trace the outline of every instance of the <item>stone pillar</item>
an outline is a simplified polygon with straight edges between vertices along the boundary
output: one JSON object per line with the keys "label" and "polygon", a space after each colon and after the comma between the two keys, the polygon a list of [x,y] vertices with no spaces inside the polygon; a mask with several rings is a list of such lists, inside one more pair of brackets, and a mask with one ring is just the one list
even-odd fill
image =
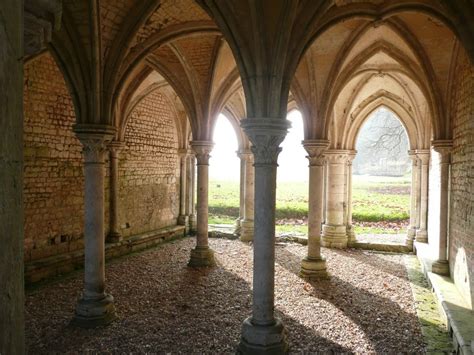
{"label": "stone pillar", "polygon": [[439,166],[440,170],[440,199],[439,242],[438,258],[432,265],[432,272],[442,275],[449,276],[448,249],[448,230],[449,208],[449,197],[450,175],[451,154],[452,146],[452,140],[439,140],[437,141],[433,141],[433,148],[440,156],[440,162]]}
{"label": "stone pillar", "polygon": [[324,153],[329,145],[329,141],[325,140],[307,140],[302,143],[308,153],[309,167],[309,185],[308,218],[308,248],[307,255],[302,261],[301,265],[300,276],[307,279],[321,279],[328,278],[325,259],[321,254],[321,230],[323,215],[324,176],[324,168],[325,162]]}
{"label": "stone pillar", "polygon": [[245,166],[246,168],[244,156],[243,158],[242,154],[243,150],[240,150],[236,152],[237,155],[240,160],[240,167],[239,190],[239,215],[237,219],[235,221],[235,227],[234,234],[239,235],[240,235],[241,231],[241,223],[244,218],[244,203],[245,195],[244,197],[245,181]]}
{"label": "stone pillar", "polygon": [[23,1],[0,1],[0,42],[2,47],[0,57],[0,354],[25,354],[24,339],[24,281],[23,277],[24,267],[23,255],[24,233],[23,198],[23,59]]}
{"label": "stone pillar", "polygon": [[74,129],[83,146],[84,162],[84,182],[85,186],[84,201],[84,242],[85,246],[84,279],[84,288],[82,296],[77,304],[73,324],[87,328],[95,327],[109,323],[116,318],[113,296],[105,293],[105,251],[104,228],[104,189],[105,167],[105,156],[107,149],[107,143],[112,139],[115,129],[109,126],[89,125],[76,125]]}
{"label": "stone pillar", "polygon": [[410,206],[410,223],[409,227],[407,231],[406,245],[411,249],[413,248],[413,243],[416,235],[417,223],[417,204],[419,188],[418,184],[418,160],[414,151],[409,151],[409,156],[412,162],[412,176],[411,183]]}
{"label": "stone pillar", "polygon": [[255,223],[254,238],[253,300],[252,315],[243,322],[242,336],[238,351],[245,353],[279,354],[287,351],[287,344],[283,324],[274,314],[275,241],[275,213],[277,158],[281,150],[279,146],[285,136],[290,125],[289,121],[282,119],[259,118],[242,120],[241,125],[253,145],[251,149],[254,154],[255,164],[255,212],[254,219]]}
{"label": "stone pillar", "polygon": [[178,224],[185,226],[186,232],[188,232],[189,226],[189,218],[187,214],[186,208],[187,198],[187,182],[188,178],[187,173],[188,161],[187,157],[188,155],[186,149],[179,149],[178,152],[180,160],[180,210],[178,218]]}
{"label": "stone pillar", "polygon": [[356,238],[354,228],[352,224],[352,178],[353,172],[352,168],[352,164],[357,152],[353,151],[348,154],[347,165],[347,179],[346,177],[347,185],[347,204],[346,208],[347,212],[347,227],[346,227],[348,239],[348,243],[352,243],[356,242]]}
{"label": "stone pillar", "polygon": [[428,178],[429,168],[430,150],[417,150],[416,153],[419,160],[421,164],[421,181],[420,192],[421,196],[420,213],[419,217],[420,219],[420,223],[419,228],[416,232],[416,241],[426,243],[428,242],[427,225],[428,199]]}
{"label": "stone pillar", "polygon": [[328,150],[325,154],[327,162],[327,178],[326,215],[326,220],[323,226],[322,237],[322,245],[327,247],[338,248],[346,248],[348,243],[347,231],[344,219],[345,191],[346,182],[345,181],[346,176],[345,171],[347,159],[348,151],[344,150]]}
{"label": "stone pillar", "polygon": [[197,242],[196,246],[191,252],[191,257],[188,265],[192,267],[206,267],[215,265],[214,255],[213,251],[209,248],[208,241],[208,199],[209,177],[209,163],[210,153],[213,147],[213,143],[209,141],[192,141],[191,145],[196,155],[197,163]]}
{"label": "stone pillar", "polygon": [[110,160],[110,191],[109,206],[110,210],[109,225],[109,232],[107,238],[107,242],[118,242],[122,240],[122,237],[119,228],[118,206],[119,192],[119,153],[124,143],[117,141],[112,141],[108,146],[109,150]]}
{"label": "stone pillar", "polygon": [[196,233],[197,227],[197,218],[195,208],[195,200],[196,178],[195,169],[196,163],[194,153],[188,151],[188,158],[187,181],[187,185],[188,189],[187,196],[187,211],[189,227],[189,232]]}
{"label": "stone pillar", "polygon": [[254,196],[255,188],[254,184],[255,180],[254,169],[254,160],[253,155],[251,151],[245,151],[241,154],[243,160],[245,164],[244,187],[244,212],[243,216],[244,218],[241,222],[241,234],[240,239],[243,241],[252,241],[254,237]]}

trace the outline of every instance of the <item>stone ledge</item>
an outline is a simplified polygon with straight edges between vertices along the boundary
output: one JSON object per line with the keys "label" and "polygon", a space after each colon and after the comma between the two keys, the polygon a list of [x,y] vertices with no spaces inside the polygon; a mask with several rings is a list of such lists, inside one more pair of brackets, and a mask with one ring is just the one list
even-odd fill
{"label": "stone ledge", "polygon": [[450,334],[452,338],[454,349],[457,354],[470,355],[474,354],[474,311],[470,309],[454,284],[451,278],[435,274],[431,272],[431,266],[434,261],[429,258],[428,245],[421,243],[415,242],[415,248],[417,256],[420,261],[423,271],[436,296],[440,313],[445,320]]}
{"label": "stone ledge", "polygon": [[378,251],[384,252],[401,253],[410,253],[412,252],[411,248],[408,247],[404,245],[398,244],[373,243],[356,242],[352,242],[347,245],[351,248],[360,249]]}
{"label": "stone ledge", "polygon": [[[35,283],[47,278],[70,272],[74,270],[83,268],[84,260],[84,250],[67,253],[33,261],[25,264],[25,284],[30,284]],[[141,234],[128,237],[119,242],[111,243],[106,243],[105,248],[106,259],[110,259],[119,256],[145,249],[173,239],[185,236],[185,227],[179,225],[164,228],[157,230]]]}

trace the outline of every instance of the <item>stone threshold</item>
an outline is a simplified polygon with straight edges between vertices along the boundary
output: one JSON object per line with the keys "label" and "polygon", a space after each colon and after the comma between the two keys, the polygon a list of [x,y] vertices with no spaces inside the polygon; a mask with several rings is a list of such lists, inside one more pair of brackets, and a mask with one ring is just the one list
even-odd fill
{"label": "stone threshold", "polygon": [[432,261],[429,256],[429,246],[424,243],[415,242],[415,250],[423,271],[432,289],[436,296],[439,310],[447,325],[450,336],[452,337],[455,353],[465,355],[470,355],[474,354],[474,311],[468,306],[450,277],[442,276],[431,272]]}
{"label": "stone threshold", "polygon": [[[76,251],[57,255],[29,262],[25,264],[25,284],[28,285],[38,282],[42,280],[83,268],[84,264],[84,249]],[[118,242],[108,243],[105,244],[105,252],[106,260],[149,248],[170,240],[185,236],[185,226],[177,225],[160,229],[153,231],[127,237]]]}

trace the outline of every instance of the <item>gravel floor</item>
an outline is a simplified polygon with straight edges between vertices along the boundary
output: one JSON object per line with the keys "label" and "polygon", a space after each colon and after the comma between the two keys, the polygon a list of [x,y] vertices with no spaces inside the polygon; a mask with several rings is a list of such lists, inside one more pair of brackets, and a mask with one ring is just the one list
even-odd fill
{"label": "gravel floor", "polygon": [[[93,330],[76,329],[68,325],[73,312],[75,301],[82,287],[82,273],[78,272],[65,279],[44,285],[26,294],[26,325],[28,353],[34,354],[58,352],[65,353],[89,352],[130,353],[156,352],[189,353],[234,353],[239,340],[241,323],[251,312],[252,247],[237,240],[211,239],[210,244],[216,253],[218,267],[205,270],[194,270],[186,267],[190,249],[194,246],[194,239],[187,238],[141,253],[117,259],[107,265],[107,290],[115,296],[119,319],[107,327]],[[332,278],[328,281],[308,283],[298,277],[299,263],[307,248],[298,244],[278,244],[276,270],[276,311],[285,323],[292,353],[310,352],[401,353],[424,353],[423,341],[402,256],[351,250],[342,251],[323,249]]]}

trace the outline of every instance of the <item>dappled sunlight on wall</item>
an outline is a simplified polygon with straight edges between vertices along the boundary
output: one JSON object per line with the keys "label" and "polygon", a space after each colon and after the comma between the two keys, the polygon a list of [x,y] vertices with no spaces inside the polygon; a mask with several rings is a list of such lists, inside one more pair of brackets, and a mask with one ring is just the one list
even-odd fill
{"label": "dappled sunlight on wall", "polygon": [[471,295],[471,287],[470,280],[473,276],[472,274],[474,271],[469,269],[468,257],[464,248],[462,247],[457,250],[456,257],[454,263],[454,267],[452,271],[452,276],[457,287],[460,291],[462,295],[470,309],[474,308],[473,307],[473,301]]}

